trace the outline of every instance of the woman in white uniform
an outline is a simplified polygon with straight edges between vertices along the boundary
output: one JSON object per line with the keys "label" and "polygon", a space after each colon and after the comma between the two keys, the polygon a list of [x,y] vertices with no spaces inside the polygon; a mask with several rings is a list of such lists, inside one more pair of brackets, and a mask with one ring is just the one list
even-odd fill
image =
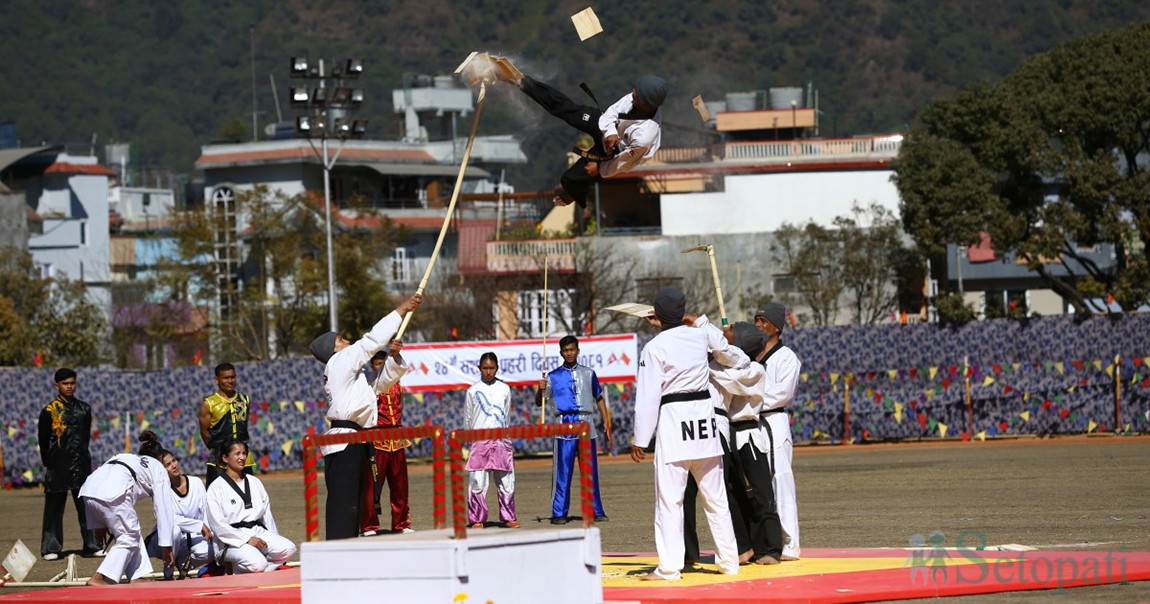
{"label": "woman in white uniform", "polygon": [[296,554],[296,545],[278,534],[267,492],[257,477],[243,473],[248,451],[247,444],[235,439],[230,439],[221,446],[219,462],[227,470],[207,489],[207,514],[208,524],[215,538],[217,551],[221,551],[223,560],[232,564],[235,574],[273,571]]}
{"label": "woman in white uniform", "polygon": [[134,507],[138,499],[152,497],[158,535],[157,544],[166,568],[174,565],[171,543],[175,522],[174,505],[169,476],[160,462],[163,450],[154,433],[146,431],[140,435],[141,444],[137,455],[126,453],[116,455],[89,476],[79,492],[85,503],[88,527],[98,531],[99,539],[105,531],[114,537],[114,543],[96,572],[86,584],[91,585],[118,584],[125,575],[130,582],[152,572],[152,566],[144,550],[144,542],[139,520]]}
{"label": "woman in white uniform", "polygon": [[[211,544],[212,533],[206,522],[206,491],[202,481],[197,477],[189,477],[182,473],[180,461],[171,451],[163,450],[161,461],[170,477],[175,507],[175,524],[172,535],[172,550],[176,567],[182,576],[186,576],[189,570],[195,570],[214,560]],[[148,555],[158,558],[162,555],[158,544],[158,534],[155,530],[145,539]],[[171,578],[171,569],[165,569],[166,578]]]}

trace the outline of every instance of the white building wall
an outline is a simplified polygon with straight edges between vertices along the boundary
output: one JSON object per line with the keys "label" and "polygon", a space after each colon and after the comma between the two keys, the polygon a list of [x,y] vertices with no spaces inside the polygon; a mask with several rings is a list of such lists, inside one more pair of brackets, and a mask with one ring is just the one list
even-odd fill
{"label": "white building wall", "polygon": [[784,223],[801,224],[811,220],[828,227],[835,217],[849,214],[854,202],[865,207],[875,202],[897,214],[899,197],[895,186],[890,179],[893,172],[889,170],[868,171],[804,172],[725,176],[725,191],[712,193],[666,194],[661,196],[662,234],[667,236],[709,234],[766,233],[777,231]]}

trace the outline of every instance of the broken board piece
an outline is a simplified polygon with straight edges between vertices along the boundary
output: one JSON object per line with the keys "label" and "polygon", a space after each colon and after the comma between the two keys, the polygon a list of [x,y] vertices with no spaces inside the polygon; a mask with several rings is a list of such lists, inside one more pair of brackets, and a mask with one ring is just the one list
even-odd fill
{"label": "broken board piece", "polygon": [[711,115],[705,104],[701,95],[698,95],[692,99],[692,103],[703,122],[707,122],[711,119]]}
{"label": "broken board piece", "polygon": [[605,310],[613,311],[641,318],[654,315],[654,309],[653,305],[634,303],[623,303],[614,306],[608,307]]}
{"label": "broken board piece", "polygon": [[593,36],[603,31],[597,16],[590,6],[582,11],[571,16],[572,21],[582,42]]}

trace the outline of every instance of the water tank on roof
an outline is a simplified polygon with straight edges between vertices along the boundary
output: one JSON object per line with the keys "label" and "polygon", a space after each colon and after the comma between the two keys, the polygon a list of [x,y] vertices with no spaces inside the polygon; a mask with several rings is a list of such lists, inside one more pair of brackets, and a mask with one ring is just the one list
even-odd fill
{"label": "water tank on roof", "polygon": [[784,109],[789,109],[793,106],[801,108],[804,107],[803,98],[803,87],[783,87],[781,88],[771,88],[769,91],[770,105],[771,109],[779,110]]}
{"label": "water tank on roof", "polygon": [[438,89],[450,89],[454,87],[454,80],[453,76],[447,75],[439,75],[434,77],[434,87]]}
{"label": "water tank on roof", "polygon": [[738,92],[736,93],[727,93],[726,98],[726,107],[727,111],[752,111],[756,109],[756,92]]}
{"label": "water tank on roof", "polygon": [[710,114],[714,116],[719,113],[728,111],[728,105],[726,101],[705,101],[704,104]]}

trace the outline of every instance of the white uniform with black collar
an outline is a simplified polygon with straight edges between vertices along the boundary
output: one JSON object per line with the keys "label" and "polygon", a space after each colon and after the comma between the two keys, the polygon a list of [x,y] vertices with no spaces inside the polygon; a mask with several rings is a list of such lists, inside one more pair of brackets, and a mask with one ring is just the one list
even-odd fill
{"label": "white uniform with black collar", "polygon": [[[187,476],[187,493],[182,496],[172,488],[173,500],[175,507],[175,523],[172,533],[172,549],[177,568],[197,569],[209,562],[210,551],[209,542],[202,534],[202,529],[206,523],[206,490],[202,480],[195,476]],[[155,558],[162,558],[158,543],[158,533],[154,530],[146,539],[148,555]]]}
{"label": "white uniform with black collar", "polygon": [[[229,484],[228,476],[221,474],[207,490],[207,515],[209,527],[212,531],[217,550],[223,552],[223,561],[232,563],[235,573],[265,572],[275,570],[296,553],[296,547],[292,541],[278,534],[268,495],[260,480],[254,476],[244,475],[242,482]],[[248,542],[253,537],[257,537],[266,543],[266,547],[258,548]],[[233,526],[241,523],[256,524],[252,526]]]}
{"label": "white uniform with black collar", "polygon": [[633,100],[631,94],[627,94],[605,110],[599,118],[599,128],[605,138],[613,135],[619,138],[618,146],[614,158],[599,163],[599,172],[602,177],[606,178],[632,170],[654,157],[661,145],[661,110],[657,110],[654,116],[649,119],[632,119],[619,117],[633,111]]}
{"label": "white uniform with black collar", "polygon": [[[724,574],[738,574],[739,554],[729,513],[721,460],[722,450],[713,408],[715,403],[708,389],[709,379],[707,353],[711,351],[717,361],[726,366],[746,365],[749,361],[743,352],[728,344],[720,331],[680,326],[664,330],[644,347],[638,368],[633,441],[641,446],[655,437],[655,484],[657,500],[655,514],[656,548],[659,555],[659,566],[654,573],[665,579],[678,579],[684,563],[683,518],[683,500],[688,474],[693,475],[697,483],[716,548],[716,563]],[[670,394],[688,398],[697,392],[697,399],[663,403]]]}
{"label": "white uniform with black collar", "polygon": [[84,499],[88,529],[106,528],[116,541],[96,571],[112,582],[119,582],[124,575],[130,581],[151,573],[153,569],[147,555],[138,517],[134,507],[137,501],[145,497],[152,497],[159,547],[168,547],[172,545],[175,506],[168,473],[160,461],[148,456],[123,453],[114,456],[89,476],[78,494]]}
{"label": "white uniform with black collar", "polygon": [[793,445],[789,414],[786,409],[793,402],[801,370],[801,362],[790,348],[782,346],[765,361],[765,394],[763,408],[765,423],[771,434],[773,446],[774,489],[778,511],[784,532],[784,546],[782,554],[785,558],[800,558],[801,550],[799,535],[799,525],[794,477],[792,469]]}

